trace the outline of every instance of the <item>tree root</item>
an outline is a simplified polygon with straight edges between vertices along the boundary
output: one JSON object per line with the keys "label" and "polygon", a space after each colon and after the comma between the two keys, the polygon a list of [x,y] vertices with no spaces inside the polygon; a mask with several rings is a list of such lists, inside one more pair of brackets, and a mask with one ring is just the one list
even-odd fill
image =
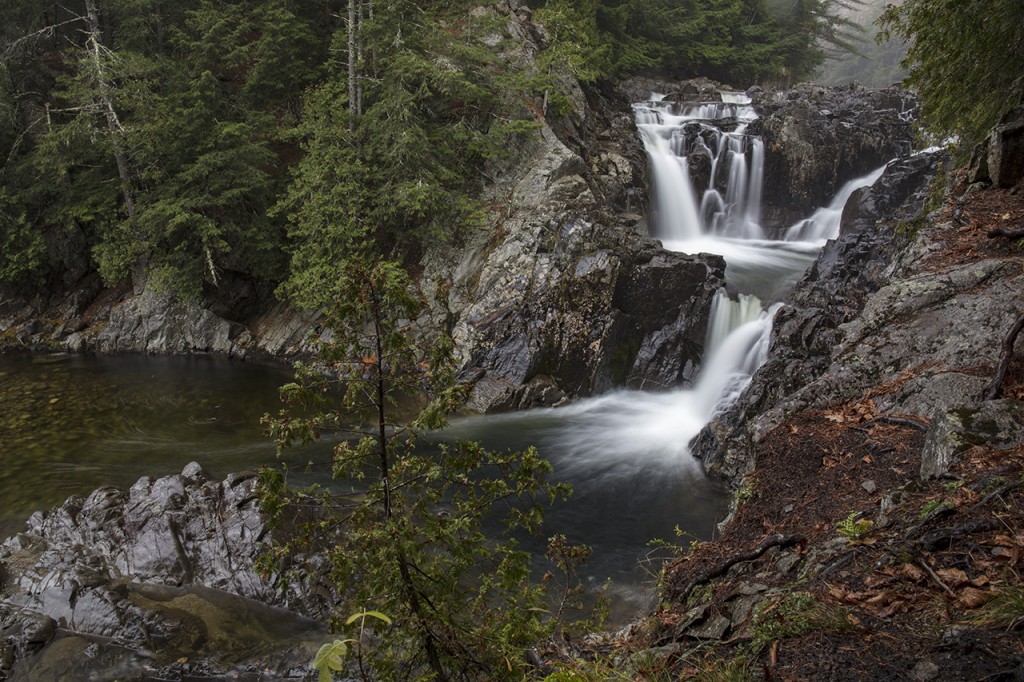
{"label": "tree root", "polygon": [[708,570],[700,573],[685,584],[683,588],[677,591],[673,598],[681,602],[685,600],[696,586],[723,575],[736,564],[758,559],[770,549],[775,547],[788,548],[797,545],[805,546],[807,542],[806,536],[800,534],[788,535],[790,536],[775,535],[766,539],[753,549],[746,552],[739,553],[725,559]]}
{"label": "tree root", "polygon": [[929,425],[914,419],[889,415],[881,415],[867,422],[868,424],[875,423],[883,423],[906,426],[923,431],[927,431]]}
{"label": "tree root", "polygon": [[992,381],[986,386],[981,395],[981,401],[997,399],[1001,394],[1003,382],[1013,355],[1014,346],[1018,336],[1024,328],[1024,313],[1021,313],[1003,340],[1001,348],[1000,361]]}
{"label": "tree root", "polygon": [[996,238],[1003,237],[1011,239],[1015,239],[1024,238],[1024,228],[1013,228],[999,227],[988,232],[987,235],[990,238]]}

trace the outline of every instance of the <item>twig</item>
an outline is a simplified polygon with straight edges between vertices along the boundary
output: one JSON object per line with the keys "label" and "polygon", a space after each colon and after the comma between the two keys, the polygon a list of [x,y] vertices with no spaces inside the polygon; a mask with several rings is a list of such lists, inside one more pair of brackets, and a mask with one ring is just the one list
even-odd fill
{"label": "twig", "polygon": [[923,558],[919,558],[918,563],[941,588],[950,595],[954,597],[957,595],[945,584],[931,568]]}
{"label": "twig", "polygon": [[981,395],[981,401],[997,399],[1001,393],[1004,379],[1013,355],[1014,346],[1018,336],[1024,328],[1024,313],[1021,313],[1003,340],[1001,348],[1000,361],[992,381],[983,391]]}
{"label": "twig", "polygon": [[1003,486],[985,496],[981,501],[974,505],[976,507],[984,505],[1001,496],[1008,492],[1024,486],[1024,481],[1016,481]]}

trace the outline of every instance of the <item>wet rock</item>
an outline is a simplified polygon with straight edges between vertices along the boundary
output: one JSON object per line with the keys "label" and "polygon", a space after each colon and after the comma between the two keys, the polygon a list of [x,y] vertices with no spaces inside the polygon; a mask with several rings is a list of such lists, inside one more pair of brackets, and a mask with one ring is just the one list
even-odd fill
{"label": "wet rock", "polygon": [[819,207],[827,204],[845,182],[865,174],[892,159],[910,152],[913,142],[911,120],[916,105],[911,94],[898,88],[870,90],[856,86],[828,87],[801,85],[772,97],[760,97],[755,105],[761,117],[750,124],[749,133],[762,136],[765,144],[765,214],[783,223],[767,227],[783,227]]}
{"label": "wet rock", "polygon": [[[323,632],[313,619],[325,618],[334,602],[330,585],[319,559],[295,566],[305,578],[287,583],[278,576],[261,577],[253,566],[268,532],[257,506],[253,475],[234,475],[222,482],[212,480],[193,462],[179,475],[141,479],[127,491],[105,487],[84,498],[72,497],[61,507],[31,516],[24,531],[0,544],[0,564],[4,578],[0,587],[0,641],[10,641],[8,669],[62,670],[60,679],[88,678],[92,659],[111,661],[125,656],[137,666],[150,667],[169,664],[186,652],[189,658],[205,658],[212,669],[243,665],[247,659],[294,646],[301,664],[306,664]],[[100,647],[98,654],[65,660],[68,647],[80,653],[86,647]],[[287,667],[297,665],[289,657]]]}
{"label": "wet rock", "polygon": [[[775,319],[769,356],[740,400],[730,410],[718,416],[694,439],[693,451],[712,472],[729,477],[740,477],[751,464],[753,442],[795,411],[808,406],[824,406],[859,394],[893,372],[893,367],[907,368],[941,345],[950,356],[969,354],[974,346],[948,331],[950,316],[969,338],[994,327],[991,306],[1005,307],[987,295],[979,295],[970,303],[971,314],[960,323],[959,313],[933,311],[937,300],[948,300],[951,309],[964,307],[956,295],[992,277],[993,269],[1009,265],[966,266],[962,274],[936,276],[934,285],[917,278],[885,287],[895,277],[900,255],[912,245],[916,234],[904,226],[922,210],[929,184],[946,158],[941,154],[918,154],[893,162],[873,186],[854,193],[846,205],[839,238],[828,243]],[[942,383],[948,401],[961,394],[970,377],[946,374],[929,377],[928,390]],[[921,397],[924,385],[910,382],[898,399],[884,405],[884,410],[912,406],[914,412],[935,396],[911,400],[911,393]],[[906,329],[891,323],[912,316],[915,309],[923,312],[917,324]]]}

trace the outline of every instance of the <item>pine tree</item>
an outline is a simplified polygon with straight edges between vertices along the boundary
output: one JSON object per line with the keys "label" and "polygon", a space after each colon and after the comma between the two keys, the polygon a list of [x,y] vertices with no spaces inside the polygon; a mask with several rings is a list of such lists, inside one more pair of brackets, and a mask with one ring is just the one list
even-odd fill
{"label": "pine tree", "polygon": [[992,0],[988,2],[959,2],[955,0],[906,0],[900,5],[890,5],[881,18],[883,40],[896,36],[908,41],[910,46],[903,64],[909,69],[908,84],[917,91],[921,103],[923,120],[929,129],[940,136],[958,136],[968,149],[981,140],[1007,110],[1024,102],[1024,6],[1017,0]]}
{"label": "pine tree", "polygon": [[[276,546],[262,561],[266,570],[277,571],[295,551],[327,552],[342,600],[334,627],[342,629],[347,616],[371,609],[388,617],[374,621],[378,645],[356,638],[355,657],[362,679],[521,680],[529,667],[524,652],[556,624],[544,618],[543,586],[530,581],[530,559],[512,540],[485,537],[482,522],[499,507],[507,509],[509,527],[537,531],[542,518],[541,505],[568,495],[567,487],[545,482],[551,468],[533,448],[521,453],[494,453],[468,442],[432,451],[416,443],[424,430],[437,429],[461,399],[447,339],[429,343],[410,326],[421,308],[407,274],[395,262],[357,259],[347,260],[341,269],[336,302],[327,312],[326,325],[330,330],[314,363],[296,365],[296,381],[281,388],[287,409],[264,420],[279,447],[309,443],[327,433],[349,434],[334,447],[333,474],[348,480],[369,480],[353,499],[341,500],[314,489],[325,515],[308,524],[300,524],[287,544]],[[282,519],[292,504],[304,504],[304,497],[286,493],[284,473],[276,468],[261,472],[264,506]],[[411,423],[401,424],[395,417],[398,401],[420,394],[431,399]],[[560,556],[576,549],[559,546]],[[324,538],[332,538],[333,546],[323,547]]]}

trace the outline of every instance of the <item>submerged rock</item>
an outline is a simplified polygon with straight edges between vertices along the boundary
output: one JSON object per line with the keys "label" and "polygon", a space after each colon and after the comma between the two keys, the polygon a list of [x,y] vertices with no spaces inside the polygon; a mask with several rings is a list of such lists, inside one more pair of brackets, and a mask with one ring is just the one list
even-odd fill
{"label": "submerged rock", "polygon": [[253,566],[268,532],[257,505],[254,474],[231,475],[222,482],[211,481],[195,462],[178,475],[140,479],[129,491],[102,487],[84,499],[74,496],[60,507],[31,516],[24,531],[0,544],[0,643],[0,678],[75,679],[88,677],[92,670],[122,669],[130,680],[176,664],[182,673],[269,668],[282,677],[309,675],[305,668],[325,634],[317,619],[324,619],[335,600],[318,562],[295,568],[305,579],[288,583],[279,576],[261,577]]}

